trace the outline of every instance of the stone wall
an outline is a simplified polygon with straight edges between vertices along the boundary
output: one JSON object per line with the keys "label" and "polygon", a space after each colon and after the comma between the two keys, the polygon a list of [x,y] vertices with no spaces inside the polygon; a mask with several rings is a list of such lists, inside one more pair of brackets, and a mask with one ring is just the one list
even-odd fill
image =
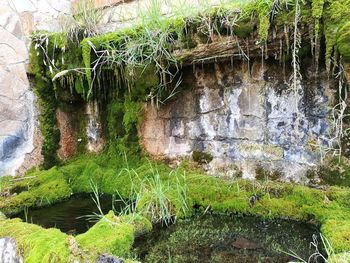
{"label": "stone wall", "polygon": [[[283,176],[298,180],[307,170],[319,164],[320,158],[318,147],[329,143],[327,117],[328,113],[328,106],[332,99],[331,84],[326,74],[321,74],[316,80],[312,76],[312,69],[306,66],[303,73],[302,89],[300,93],[296,95],[287,84],[289,75],[284,76],[281,65],[277,61],[267,62],[263,66],[259,59],[249,69],[247,63],[234,60],[233,65],[226,63],[198,66],[193,70],[191,66],[183,70],[184,77],[182,87],[174,101],[162,107],[158,110],[150,105],[145,106],[145,118],[140,130],[143,145],[145,150],[157,158],[175,158],[189,156],[195,151],[208,153],[214,157],[207,168],[213,172],[222,171],[230,172],[233,164],[243,171],[243,177],[253,177],[259,167],[278,172]],[[308,61],[304,61],[303,65],[308,65]],[[294,72],[287,68],[285,72]]]}

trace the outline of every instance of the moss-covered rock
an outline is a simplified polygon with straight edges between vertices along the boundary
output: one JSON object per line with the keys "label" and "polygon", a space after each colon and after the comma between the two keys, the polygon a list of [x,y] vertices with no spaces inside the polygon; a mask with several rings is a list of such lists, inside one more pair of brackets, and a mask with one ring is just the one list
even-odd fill
{"label": "moss-covered rock", "polygon": [[[129,217],[117,217],[111,211],[85,233],[74,237],[65,234],[54,228],[46,229],[36,225],[23,222],[19,219],[0,220],[0,237],[11,237],[15,239],[18,245],[19,252],[26,262],[31,263],[48,263],[91,262],[95,262],[100,254],[105,253],[120,257],[128,254],[136,234],[145,233],[151,230],[151,223],[141,216],[137,216],[132,219]],[[125,262],[133,262],[129,260]]]}
{"label": "moss-covered rock", "polygon": [[18,219],[12,219],[0,221],[0,237],[9,236],[16,239],[19,252],[26,262],[31,263],[43,263],[50,262],[57,263],[70,262],[70,253],[66,241],[67,235],[54,228],[48,229],[44,229],[39,226],[22,222]]}
{"label": "moss-covered rock", "polygon": [[18,213],[29,207],[37,207],[46,206],[60,201],[69,198],[72,192],[70,187],[63,175],[55,166],[49,170],[32,173],[25,179],[8,177],[2,181],[0,183],[2,185],[1,192],[8,192],[10,196],[0,196],[0,210],[6,214],[13,214]]}
{"label": "moss-covered rock", "polygon": [[133,243],[134,239],[134,227],[130,224],[121,222],[121,219],[113,214],[113,212],[110,212],[97,223],[86,232],[77,236],[76,239],[78,243],[85,251],[85,253],[95,255],[106,253],[110,253],[122,257],[128,253]]}

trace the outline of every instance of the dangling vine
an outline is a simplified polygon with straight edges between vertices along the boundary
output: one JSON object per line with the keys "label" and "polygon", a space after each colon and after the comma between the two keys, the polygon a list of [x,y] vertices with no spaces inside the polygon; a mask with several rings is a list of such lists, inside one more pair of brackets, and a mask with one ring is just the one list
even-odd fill
{"label": "dangling vine", "polygon": [[301,83],[302,76],[300,72],[300,67],[298,54],[301,46],[301,35],[298,27],[300,16],[300,7],[299,0],[295,0],[295,9],[294,24],[293,37],[292,58],[292,62],[293,72],[290,79],[290,84],[295,100],[295,113],[299,113],[298,105],[300,92],[302,90]]}

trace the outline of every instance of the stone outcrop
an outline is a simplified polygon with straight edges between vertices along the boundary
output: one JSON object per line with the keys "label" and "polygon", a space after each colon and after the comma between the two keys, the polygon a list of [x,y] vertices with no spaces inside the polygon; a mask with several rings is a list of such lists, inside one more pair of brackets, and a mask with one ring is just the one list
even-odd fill
{"label": "stone outcrop", "polygon": [[17,255],[16,246],[16,241],[12,238],[5,237],[0,239],[0,262],[5,263],[22,263],[23,261],[21,257]]}
{"label": "stone outcrop", "polygon": [[[243,171],[243,176],[250,178],[254,175],[258,165],[266,168],[280,171],[282,176],[287,176],[297,180],[308,169],[317,165],[321,159],[317,147],[328,145],[328,126],[327,122],[328,110],[327,106],[331,100],[332,95],[329,81],[326,74],[320,74],[319,79],[314,79],[310,73],[312,69],[308,67],[304,68],[301,92],[295,93],[287,83],[289,76],[284,76],[277,61],[264,64],[255,61],[249,69],[245,62],[234,61],[233,65],[225,63],[198,66],[193,70],[189,67],[184,69],[184,76],[182,88],[173,102],[169,103],[158,110],[150,105],[145,105],[145,117],[140,129],[141,140],[145,150],[152,155],[158,158],[176,158],[180,156],[190,156],[194,150],[211,154],[215,158],[210,162],[209,169],[219,170],[228,169],[234,164]],[[293,72],[290,68],[286,72]]]}
{"label": "stone outcrop", "polygon": [[57,21],[61,15],[67,14],[70,8],[70,0],[61,1],[43,0],[5,0],[0,2],[0,121],[1,125],[0,132],[0,176],[6,174],[13,174],[17,172],[23,172],[32,166],[40,164],[41,160],[41,138],[37,120],[38,111],[35,106],[35,97],[31,89],[26,73],[26,67],[29,57],[28,53],[29,37],[33,30],[59,30],[59,25]]}

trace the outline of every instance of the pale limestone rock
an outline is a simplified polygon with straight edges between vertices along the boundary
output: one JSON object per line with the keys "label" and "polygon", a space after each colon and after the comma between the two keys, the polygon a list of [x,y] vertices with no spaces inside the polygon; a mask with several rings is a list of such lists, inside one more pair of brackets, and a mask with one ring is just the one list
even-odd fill
{"label": "pale limestone rock", "polygon": [[20,19],[22,27],[23,33],[26,36],[30,36],[34,29],[33,26],[34,21],[33,14],[34,13],[28,12],[24,12],[20,14]]}
{"label": "pale limestone rock", "polygon": [[3,59],[1,60],[2,62],[5,57],[6,64],[12,64],[26,61],[28,58],[28,52],[24,42],[12,35],[6,30],[0,27],[0,55]]}
{"label": "pale limestone rock", "polygon": [[0,239],[0,262],[3,263],[22,263],[23,261],[21,257],[17,255],[16,246],[16,241],[12,238],[6,237]]}
{"label": "pale limestone rock", "polygon": [[37,11],[37,8],[35,4],[36,1],[34,0],[10,0],[9,2],[16,12],[20,13],[28,11],[33,12]]}
{"label": "pale limestone rock", "polygon": [[[266,82],[255,72],[255,77],[251,78],[247,68],[238,64],[233,67],[222,65],[207,66],[202,68],[198,67],[193,73],[183,77],[187,87],[192,84],[192,88],[183,89],[174,100],[158,110],[153,109],[150,105],[146,106],[144,120],[139,131],[142,143],[146,151],[157,158],[179,158],[189,156],[195,151],[207,152],[215,158],[207,166],[208,171],[215,175],[215,171],[232,173],[231,165],[235,165],[242,169],[244,178],[254,178],[257,165],[263,165],[270,171],[276,170],[285,179],[290,180],[286,173],[291,173],[293,165],[300,174],[293,173],[294,181],[300,181],[305,172],[319,163],[320,157],[317,153],[310,150],[309,143],[310,139],[324,143],[328,143],[327,107],[329,102],[326,91],[330,88],[326,76],[315,85],[306,78],[305,85],[314,91],[313,96],[306,102],[303,94],[295,95],[291,90],[287,88],[278,68],[270,65],[265,65],[267,70],[263,72]],[[262,66],[257,63],[255,71]]]}

